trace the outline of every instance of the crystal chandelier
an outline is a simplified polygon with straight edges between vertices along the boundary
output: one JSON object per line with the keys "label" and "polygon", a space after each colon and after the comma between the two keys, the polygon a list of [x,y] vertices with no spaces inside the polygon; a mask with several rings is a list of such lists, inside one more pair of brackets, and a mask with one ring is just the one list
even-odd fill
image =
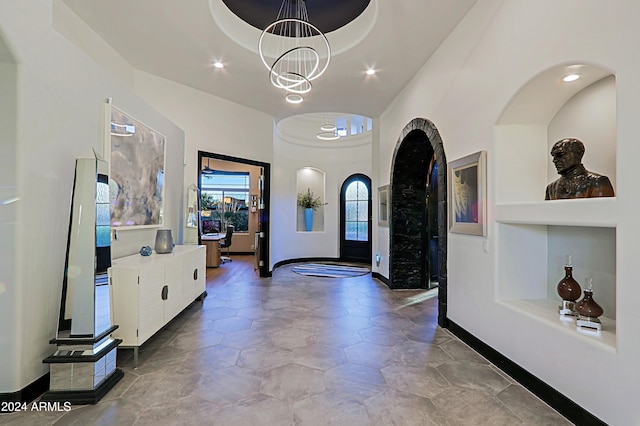
{"label": "crystal chandelier", "polygon": [[305,0],[283,0],[282,4],[275,21],[266,27],[262,33],[259,42],[259,52],[261,60],[268,70],[271,83],[276,87],[286,91],[286,100],[292,103],[302,102],[304,94],[309,92],[312,87],[312,81],[324,73],[329,64],[331,54],[329,42],[324,34],[316,27],[309,22]]}

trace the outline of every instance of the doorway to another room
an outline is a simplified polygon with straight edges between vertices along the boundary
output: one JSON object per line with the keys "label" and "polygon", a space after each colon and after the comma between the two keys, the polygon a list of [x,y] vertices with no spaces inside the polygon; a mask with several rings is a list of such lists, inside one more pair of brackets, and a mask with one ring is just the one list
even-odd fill
{"label": "doorway to another room", "polygon": [[[269,265],[269,208],[270,164],[252,160],[198,151],[198,161],[199,167],[197,180],[199,196],[198,203],[198,243],[207,245],[207,266],[218,267],[224,260],[233,261],[233,255],[254,255],[255,267],[261,277],[270,276]],[[224,253],[220,253],[220,246],[225,246]]]}
{"label": "doorway to another room", "polygon": [[435,126],[429,120],[417,118],[405,126],[396,146],[392,162],[390,208],[389,286],[393,289],[427,289],[438,286],[438,321],[441,326],[446,326],[447,294],[447,267],[446,263],[447,243],[447,163],[441,138]]}

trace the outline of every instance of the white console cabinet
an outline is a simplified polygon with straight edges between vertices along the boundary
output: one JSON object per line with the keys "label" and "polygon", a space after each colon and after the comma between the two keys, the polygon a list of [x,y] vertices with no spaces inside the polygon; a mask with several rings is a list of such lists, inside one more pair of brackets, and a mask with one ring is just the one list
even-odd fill
{"label": "white console cabinet", "polygon": [[113,323],[120,326],[113,334],[113,338],[122,339],[121,347],[132,347],[134,351],[134,365],[137,366],[138,348],[193,301],[206,295],[206,250],[204,245],[178,245],[170,254],[158,254],[154,252],[149,256],[133,255],[113,260],[112,265],[109,269],[109,282],[112,288]]}

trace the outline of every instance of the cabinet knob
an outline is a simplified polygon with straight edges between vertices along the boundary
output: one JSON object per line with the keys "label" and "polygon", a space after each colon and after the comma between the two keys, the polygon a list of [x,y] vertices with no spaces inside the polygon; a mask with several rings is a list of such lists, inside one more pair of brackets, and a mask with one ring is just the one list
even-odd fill
{"label": "cabinet knob", "polygon": [[162,300],[167,300],[168,298],[168,292],[169,290],[167,285],[164,285],[162,289],[161,296]]}
{"label": "cabinet knob", "polygon": [[198,269],[196,269],[198,268],[194,269],[193,275],[193,279],[196,280],[198,279]]}

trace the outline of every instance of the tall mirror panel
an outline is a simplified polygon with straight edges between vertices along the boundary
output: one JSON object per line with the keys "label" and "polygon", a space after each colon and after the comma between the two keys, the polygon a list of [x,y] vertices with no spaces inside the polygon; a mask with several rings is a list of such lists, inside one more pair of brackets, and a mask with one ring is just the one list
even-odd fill
{"label": "tall mirror panel", "polygon": [[112,338],[111,333],[119,327],[112,324],[111,297],[107,271],[111,264],[108,164],[93,151],[77,159],[72,195],[71,211],[57,335],[49,342],[57,346],[57,351],[42,362],[50,364],[50,391],[43,395],[42,401],[66,401],[79,404],[96,403],[123,375],[122,371],[116,368],[116,352],[121,340]]}

